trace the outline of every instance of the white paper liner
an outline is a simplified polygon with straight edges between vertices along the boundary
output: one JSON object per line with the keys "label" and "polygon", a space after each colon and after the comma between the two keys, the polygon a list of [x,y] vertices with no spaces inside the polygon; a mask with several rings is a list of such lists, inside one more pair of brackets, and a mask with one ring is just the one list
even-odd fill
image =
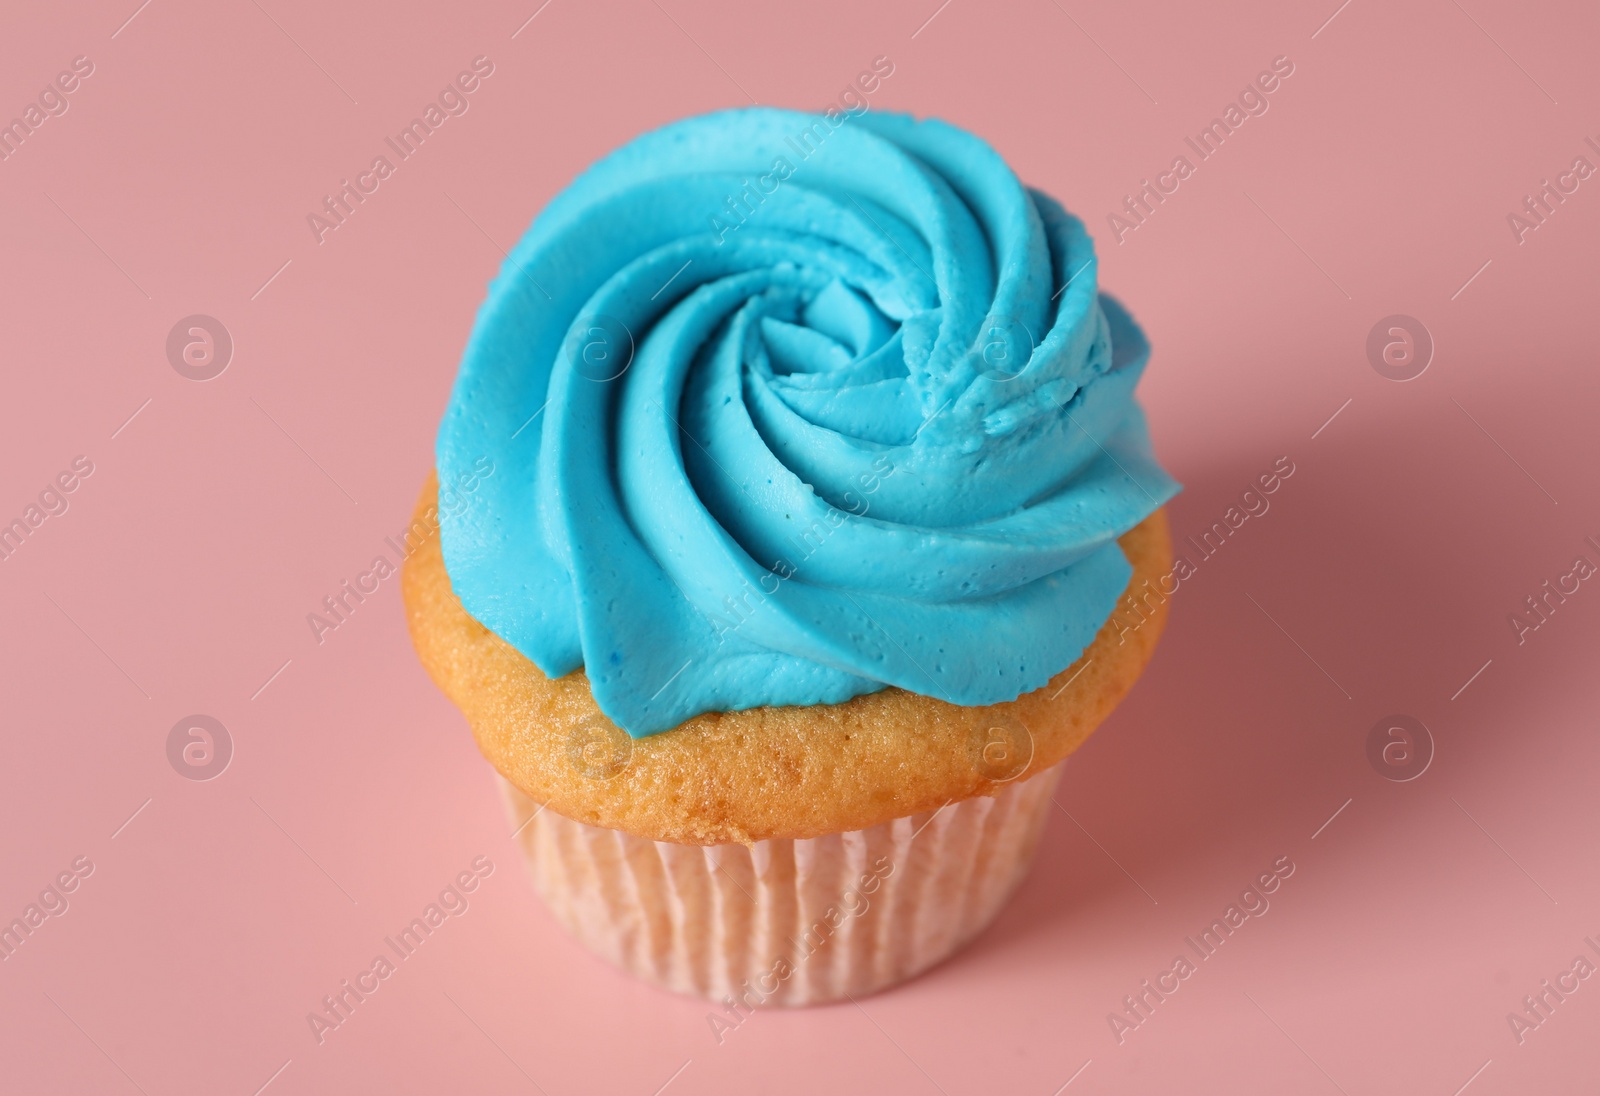
{"label": "white paper liner", "polygon": [[813,838],[703,847],[659,842],[574,821],[539,806],[508,781],[499,779],[515,824],[529,821],[518,833],[537,888],[558,920],[588,948],[634,975],[677,992],[723,1001],[730,996],[743,1006],[815,1004],[870,994],[912,977],[955,953],[991,923],[1027,872],[1060,774],[1060,763],[991,797],[980,796],[862,830]]}

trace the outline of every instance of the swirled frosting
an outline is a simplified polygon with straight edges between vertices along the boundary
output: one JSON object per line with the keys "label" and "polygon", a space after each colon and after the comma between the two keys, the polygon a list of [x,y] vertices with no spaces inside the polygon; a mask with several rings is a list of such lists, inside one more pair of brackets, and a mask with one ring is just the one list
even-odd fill
{"label": "swirled frosting", "polygon": [[642,136],[595,164],[549,204],[502,266],[476,321],[436,446],[441,484],[475,483],[441,519],[444,559],[454,590],[469,612],[554,678],[584,667],[600,710],[635,738],[666,730],[703,711],[837,702],[891,685],[963,705],[1000,703],[1042,686],[1077,658],[1110,614],[1132,571],[1115,540],[1179,490],[1155,461],[1133,391],[1149,352],[1129,314],[1097,289],[1097,259],[1081,223],[1045,194],[1024,188],[999,156],[978,138],[942,122],[874,113],[833,117],[754,108],[688,119]]}

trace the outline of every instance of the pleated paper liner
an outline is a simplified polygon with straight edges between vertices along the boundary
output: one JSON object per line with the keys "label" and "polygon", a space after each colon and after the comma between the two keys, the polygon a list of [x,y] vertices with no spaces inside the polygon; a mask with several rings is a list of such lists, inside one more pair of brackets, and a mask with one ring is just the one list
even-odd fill
{"label": "pleated paper liner", "polygon": [[952,955],[979,934],[997,915],[1028,871],[1061,770],[1059,763],[990,797],[979,796],[861,830],[807,839],[698,847],[655,841],[574,821],[540,807],[503,777],[499,779],[515,824],[531,820],[518,834],[537,889],[557,919],[589,949],[642,979],[674,991],[748,1006],[817,1004],[870,994],[909,979]]}

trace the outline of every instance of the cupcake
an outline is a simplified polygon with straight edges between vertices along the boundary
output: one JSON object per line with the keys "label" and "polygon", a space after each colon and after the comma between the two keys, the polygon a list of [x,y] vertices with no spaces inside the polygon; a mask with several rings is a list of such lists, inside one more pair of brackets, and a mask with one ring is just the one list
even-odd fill
{"label": "cupcake", "polygon": [[1162,506],[1179,488],[1155,461],[1134,389],[1150,351],[1129,313],[1097,289],[1097,261],[1083,225],[1048,196],[1026,188],[981,139],[942,122],[875,113],[814,115],[761,108],[694,117],[642,136],[590,167],[543,209],[490,286],[460,365],[414,525],[425,531],[402,576],[412,638],[426,670],[462,712],[496,773],[539,891],[558,920],[590,949],[648,981],[743,1008],[858,998],[937,964],[983,930],[1026,874],[1063,763],[1140,675],[1163,625],[1171,548]]}

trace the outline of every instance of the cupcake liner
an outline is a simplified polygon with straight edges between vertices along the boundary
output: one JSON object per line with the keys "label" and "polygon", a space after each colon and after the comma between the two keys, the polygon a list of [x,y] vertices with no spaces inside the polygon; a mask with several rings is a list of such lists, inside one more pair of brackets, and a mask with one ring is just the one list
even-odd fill
{"label": "cupcake liner", "polygon": [[865,829],[813,838],[702,846],[667,843],[582,823],[544,809],[503,777],[499,779],[535,884],[556,918],[589,949],[640,978],[674,991],[750,1008],[762,1005],[810,1005],[870,994],[910,978],[959,951],[994,919],[1028,870],[1061,769],[1060,762],[1026,780],[1007,785],[993,797],[979,796]]}

